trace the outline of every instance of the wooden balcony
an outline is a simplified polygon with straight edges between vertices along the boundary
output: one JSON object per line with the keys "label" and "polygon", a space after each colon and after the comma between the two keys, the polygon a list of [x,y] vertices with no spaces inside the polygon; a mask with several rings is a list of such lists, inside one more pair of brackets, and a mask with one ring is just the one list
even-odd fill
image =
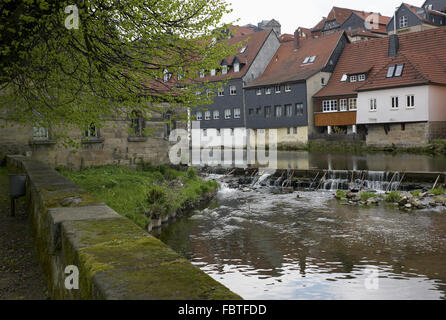
{"label": "wooden balcony", "polygon": [[319,113],[315,113],[315,126],[319,127],[336,126],[345,126],[356,125],[356,111],[347,111],[343,112],[335,112]]}

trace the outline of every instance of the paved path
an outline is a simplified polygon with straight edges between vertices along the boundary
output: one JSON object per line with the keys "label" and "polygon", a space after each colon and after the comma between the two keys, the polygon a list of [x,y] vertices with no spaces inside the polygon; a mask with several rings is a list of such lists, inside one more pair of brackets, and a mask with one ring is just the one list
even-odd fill
{"label": "paved path", "polygon": [[9,216],[10,205],[8,193],[8,184],[7,169],[0,167],[0,300],[40,300],[48,298],[47,287],[37,262],[36,256],[33,245],[33,240],[30,234],[30,225],[24,207],[23,201],[18,201],[17,210],[17,216],[13,218]]}

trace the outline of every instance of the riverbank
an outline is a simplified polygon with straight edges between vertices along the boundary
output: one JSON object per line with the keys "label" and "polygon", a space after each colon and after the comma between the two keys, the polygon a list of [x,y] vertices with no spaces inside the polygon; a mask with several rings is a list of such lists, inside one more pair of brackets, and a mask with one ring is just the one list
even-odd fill
{"label": "riverbank", "polygon": [[47,287],[37,261],[34,249],[33,240],[30,231],[28,217],[23,199],[17,201],[16,214],[15,218],[10,216],[10,205],[8,185],[8,172],[6,168],[0,167],[0,300],[43,300],[48,299],[48,292]]}
{"label": "riverbank", "polygon": [[157,225],[158,221],[164,221],[172,216],[200,205],[205,201],[209,200],[219,187],[218,183],[214,181],[204,181],[198,177],[194,168],[190,168],[186,171],[175,170],[164,166],[153,166],[149,164],[142,164],[136,169],[120,166],[108,166],[92,168],[79,171],[72,171],[65,169],[59,169],[59,172],[95,197],[102,201],[123,216],[128,218],[144,229],[148,230],[152,224]]}
{"label": "riverbank", "polygon": [[344,141],[332,141],[312,140],[314,141],[309,141],[307,145],[292,146],[288,145],[278,145],[278,151],[315,151],[336,152],[341,153],[345,152],[350,153],[350,152],[359,153],[375,153],[382,152],[390,154],[396,154],[400,153],[424,155],[446,155],[446,140],[435,140],[424,147],[399,147],[394,145],[385,147],[377,147],[367,146],[365,142],[357,141],[348,142]]}

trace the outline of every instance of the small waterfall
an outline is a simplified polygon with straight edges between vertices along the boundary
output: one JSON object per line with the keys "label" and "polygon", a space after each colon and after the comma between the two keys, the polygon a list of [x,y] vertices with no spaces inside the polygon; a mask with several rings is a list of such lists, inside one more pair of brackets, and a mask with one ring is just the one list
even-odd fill
{"label": "small waterfall", "polygon": [[266,171],[259,171],[256,176],[253,180],[252,185],[254,187],[256,187],[260,185],[272,176],[275,173],[268,170],[264,170]]}
{"label": "small waterfall", "polygon": [[369,171],[367,172],[334,170],[336,171],[327,171],[326,177],[322,183],[322,189],[325,190],[335,191],[340,190],[361,190],[388,191],[386,190],[393,191],[398,188],[401,178],[398,172],[394,173],[379,171]]}

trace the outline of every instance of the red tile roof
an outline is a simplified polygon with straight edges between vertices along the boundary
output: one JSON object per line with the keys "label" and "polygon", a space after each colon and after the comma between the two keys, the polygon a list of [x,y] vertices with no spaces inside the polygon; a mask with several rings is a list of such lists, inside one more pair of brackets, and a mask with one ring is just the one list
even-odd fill
{"label": "red tile roof", "polygon": [[[282,43],[275,55],[267,67],[264,73],[257,79],[251,82],[247,87],[253,87],[293,82],[305,80],[323,69],[327,64],[330,57],[341,38],[345,32],[338,32],[317,39],[313,38],[303,39],[300,40],[300,46],[298,50],[294,50],[294,42],[288,42]],[[303,62],[308,56],[316,56],[315,63],[303,65]]]}
{"label": "red tile roof", "polygon": [[[352,95],[357,94],[357,90],[366,90],[430,83],[446,84],[446,26],[429,30],[399,35],[399,49],[398,54],[395,58],[388,57],[389,38],[382,38],[348,44],[344,50],[332,76],[326,87],[317,93],[314,97],[325,97],[341,95]],[[405,63],[402,77],[390,78],[386,77],[388,65]],[[341,82],[342,76],[367,72],[369,70],[366,82]]]}
{"label": "red tile roof", "polygon": [[312,32],[316,32],[322,30],[325,24],[325,22],[335,20],[341,25],[354,13],[364,20],[368,17],[373,14],[377,14],[379,17],[379,29],[371,30],[371,32],[386,33],[386,26],[391,19],[390,17],[383,16],[378,13],[368,12],[356,10],[345,8],[333,7],[330,12],[327,18],[323,18],[312,30]]}
{"label": "red tile roof", "polygon": [[235,32],[234,37],[238,37],[248,35],[253,33],[256,31],[252,28],[247,27],[243,27],[235,25],[236,26],[231,26],[228,28],[231,32],[235,30]]}

